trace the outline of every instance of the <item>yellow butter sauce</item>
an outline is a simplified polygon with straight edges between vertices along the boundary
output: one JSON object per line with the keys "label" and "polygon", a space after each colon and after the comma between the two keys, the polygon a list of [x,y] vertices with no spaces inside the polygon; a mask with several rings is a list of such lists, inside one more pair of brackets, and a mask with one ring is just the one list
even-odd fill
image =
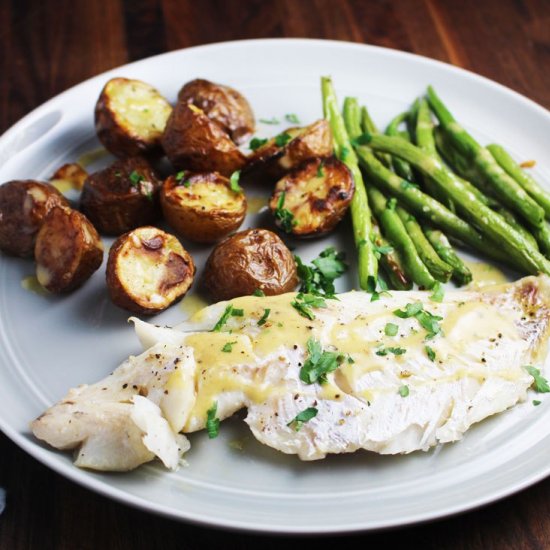
{"label": "yellow butter sauce", "polygon": [[209,305],[205,298],[197,294],[192,294],[184,297],[181,301],[179,305],[180,309],[185,313],[186,313],[188,318],[193,316],[196,313],[204,308]]}
{"label": "yellow butter sauce", "polygon": [[501,270],[494,266],[485,262],[469,261],[465,261],[465,263],[472,273],[473,279],[468,288],[480,288],[495,284],[500,284],[509,282],[508,278]]}
{"label": "yellow butter sauce", "polygon": [[85,168],[110,154],[106,149],[102,148],[98,148],[87,152],[82,155],[77,159],[77,163],[84,168]]}
{"label": "yellow butter sauce", "polygon": [[31,275],[24,277],[21,281],[21,287],[26,290],[35,294],[43,296],[49,296],[50,292],[39,283],[36,275]]}
{"label": "yellow butter sauce", "polygon": [[257,213],[261,211],[265,207],[267,207],[268,203],[268,197],[261,197],[255,196],[253,197],[247,197],[247,211],[250,213]]}

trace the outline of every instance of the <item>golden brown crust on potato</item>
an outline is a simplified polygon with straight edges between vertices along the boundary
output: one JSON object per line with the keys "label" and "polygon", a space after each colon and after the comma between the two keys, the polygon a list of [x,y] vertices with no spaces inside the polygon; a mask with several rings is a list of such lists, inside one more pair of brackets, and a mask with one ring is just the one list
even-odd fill
{"label": "golden brown crust on potato", "polygon": [[162,145],[168,158],[175,167],[201,172],[216,171],[228,177],[234,172],[242,168],[246,161],[245,157],[221,126],[212,120],[199,108],[184,102],[179,102],[174,109],[168,120],[165,131],[162,137]]}
{"label": "golden brown crust on potato", "polygon": [[172,109],[167,100],[153,87],[141,81],[122,78],[113,78],[106,83],[98,99],[95,109],[95,124],[97,136],[106,149],[120,158],[141,155],[160,149],[160,139]]}
{"label": "golden brown crust on potato", "polygon": [[202,79],[196,79],[184,84],[178,95],[178,101],[191,103],[199,108],[212,120],[218,123],[230,136],[235,143],[242,144],[253,134],[255,126],[254,115],[248,102],[242,94],[233,88],[215,83]]}
{"label": "golden brown crust on potato", "polygon": [[37,234],[48,212],[55,206],[69,206],[68,202],[58,190],[51,184],[32,180],[14,180],[0,186],[0,250],[12,255],[23,257],[29,257],[33,255]]}
{"label": "golden brown crust on potato", "polygon": [[39,283],[48,290],[55,293],[62,293],[71,291],[82,285],[100,267],[103,257],[103,246],[96,230],[87,218],[81,213],[70,208],[57,206],[51,209],[38,233],[35,248],[35,257],[37,264],[37,278]]}
{"label": "golden brown crust on potato", "polygon": [[243,180],[270,183],[275,183],[286,173],[312,158],[330,157],[333,152],[333,139],[329,123],[325,120],[321,119],[306,127],[300,128],[289,128],[256,150],[248,157],[248,161],[242,173]]}
{"label": "golden brown crust on potato", "polygon": [[64,187],[81,190],[89,174],[79,163],[67,163],[58,168],[49,180],[52,185],[57,188],[64,188]]}
{"label": "golden brown crust on potato", "polygon": [[[326,159],[312,159],[288,174],[277,183],[269,203],[270,210],[275,216],[277,225],[288,232],[301,237],[322,235],[332,230],[345,214],[352,199],[355,187],[353,177],[348,168],[340,161],[334,157]],[[292,215],[292,223],[282,223],[281,216],[276,215],[283,208]]]}
{"label": "golden brown crust on potato", "polygon": [[263,229],[251,229],[237,233],[218,244],[211,253],[207,261],[203,278],[203,286],[215,301],[226,300],[240,296],[253,294],[255,290],[260,289],[267,295],[276,295],[294,290],[298,283],[295,261],[292,254],[280,238],[273,232]]}
{"label": "golden brown crust on potato", "polygon": [[186,238],[195,242],[208,243],[214,242],[237,230],[245,218],[247,206],[246,198],[243,192],[236,192],[231,189],[229,179],[216,172],[202,173],[186,173],[182,171],[174,176],[170,176],[164,183],[160,193],[160,200],[163,213],[166,220],[177,233]]}
{"label": "golden brown crust on potato", "polygon": [[146,226],[134,230],[119,237],[110,249],[106,274],[107,285],[111,299],[119,307],[138,314],[155,314],[167,308],[175,301],[183,297],[192,285],[195,272],[195,265],[189,253],[185,250],[176,237],[154,227]]}
{"label": "golden brown crust on potato", "polygon": [[81,209],[92,222],[100,233],[111,235],[119,235],[142,225],[154,223],[160,217],[160,209],[158,199],[158,193],[162,184],[148,162],[143,157],[132,157],[114,162],[110,167],[90,175],[84,185],[80,200]]}

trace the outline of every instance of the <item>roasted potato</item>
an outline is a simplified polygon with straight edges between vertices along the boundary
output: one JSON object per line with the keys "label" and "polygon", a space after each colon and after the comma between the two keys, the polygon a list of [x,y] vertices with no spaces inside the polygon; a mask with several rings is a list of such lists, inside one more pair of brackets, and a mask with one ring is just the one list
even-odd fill
{"label": "roasted potato", "polygon": [[269,203],[269,207],[275,218],[277,225],[285,231],[294,235],[302,237],[322,235],[332,230],[343,217],[352,199],[355,187],[353,177],[347,166],[333,156],[327,159],[312,159],[288,174],[277,183]]}
{"label": "roasted potato", "polygon": [[329,124],[326,120],[321,119],[306,127],[300,128],[289,128],[277,136],[267,141],[264,145],[257,149],[248,157],[248,161],[242,172],[243,181],[254,181],[274,184],[286,173],[302,164],[306,160],[331,156],[333,152],[333,141],[332,134]]}
{"label": "roasted potato", "polygon": [[49,180],[51,184],[60,189],[64,188],[81,190],[89,174],[79,163],[67,163],[58,168]]}
{"label": "roasted potato", "polygon": [[245,155],[241,152],[222,127],[211,119],[200,109],[194,105],[186,102],[179,102],[174,109],[168,120],[162,139],[162,145],[168,158],[175,167],[201,172],[216,171],[228,177],[235,171],[241,169],[246,161]]}
{"label": "roasted potato", "polygon": [[160,209],[158,199],[158,193],[162,183],[158,178],[148,162],[143,157],[132,157],[114,162],[110,167],[89,176],[84,185],[80,200],[80,208],[89,218],[100,233],[111,235],[119,235],[140,226],[153,223],[160,217]]}
{"label": "roasted potato", "polygon": [[255,126],[254,115],[248,102],[240,92],[232,88],[202,79],[196,79],[184,85],[178,95],[178,101],[190,103],[201,109],[210,119],[218,123],[230,136],[235,143],[240,144],[244,142],[253,134]]}
{"label": "roasted potato", "polygon": [[141,81],[124,78],[113,78],[106,83],[99,97],[95,107],[95,124],[97,136],[106,149],[116,156],[121,158],[146,154],[160,149],[160,139],[172,108],[166,99],[153,87]]}
{"label": "roasted potato", "polygon": [[68,292],[81,286],[100,267],[103,257],[103,245],[97,232],[91,223],[83,214],[70,208],[55,206],[48,214],[38,233],[35,246],[36,272],[38,282],[49,291],[56,293]]}
{"label": "roasted potato", "polygon": [[175,237],[155,227],[145,226],[120,236],[110,249],[107,266],[106,277],[110,297],[117,306],[138,314],[155,314],[165,309],[175,301],[183,297],[191,286],[195,272],[195,266],[191,257]]}
{"label": "roasted potato", "polygon": [[48,212],[55,206],[69,206],[68,202],[58,190],[50,184],[32,180],[14,180],[0,186],[0,250],[12,255],[23,257],[29,257],[33,255],[37,234]]}
{"label": "roasted potato", "polygon": [[216,172],[202,173],[189,173],[181,172],[174,176],[170,176],[163,184],[160,195],[160,201],[164,217],[173,229],[182,236],[195,242],[208,243],[214,242],[226,236],[237,229],[242,223],[246,214],[247,202],[243,191],[232,191],[229,179]]}
{"label": "roasted potato", "polygon": [[239,296],[250,295],[259,289],[267,295],[275,295],[293,291],[298,283],[296,265],[292,253],[275,233],[264,229],[249,229],[235,234],[227,238],[216,246],[207,260],[203,277],[203,286],[214,301],[227,300]]}

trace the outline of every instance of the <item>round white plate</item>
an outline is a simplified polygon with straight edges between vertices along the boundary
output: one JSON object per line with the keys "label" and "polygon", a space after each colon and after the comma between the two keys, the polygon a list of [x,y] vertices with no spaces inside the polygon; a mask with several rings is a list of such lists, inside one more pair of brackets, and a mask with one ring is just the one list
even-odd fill
{"label": "round white plate", "polygon": [[[40,461],[74,481],[119,501],[170,517],[238,529],[294,533],[321,533],[376,529],[423,521],[470,509],[508,495],[545,477],[550,471],[550,403],[545,400],[538,408],[528,402],[472,428],[460,442],[427,452],[398,457],[380,456],[363,452],[306,464],[256,443],[239,417],[224,421],[219,439],[209,440],[201,433],[191,435],[192,448],[186,457],[189,465],[172,474],[153,463],[127,474],[98,474],[74,468],[70,454],[53,451],[37,442],[29,432],[28,423],[76,384],[99,380],[140,347],[124,312],[114,307],[107,298],[102,268],[83,288],[66,297],[46,297],[24,289],[21,282],[35,271],[32,261],[0,257],[0,428],[16,443]],[[105,81],[114,76],[137,78],[151,83],[173,101],[181,84],[198,76],[237,87],[250,101],[258,119],[275,117],[284,121],[276,127],[259,123],[258,136],[272,135],[283,130],[285,114],[296,113],[304,124],[321,117],[320,75],[332,74],[339,98],[352,94],[368,107],[380,126],[411,103],[431,82],[463,124],[483,142],[498,141],[520,159],[538,159],[533,173],[540,181],[550,181],[550,113],[527,99],[488,80],[446,64],[400,52],[349,43],[309,40],[257,40],[209,45],[165,54],[125,66],[84,82],[42,105],[4,134],[0,140],[0,180],[50,177],[56,167],[98,147],[93,128],[93,106]],[[330,243],[350,250],[349,260],[355,260],[345,223],[337,234],[325,239],[298,244],[297,253],[309,261]],[[175,324],[185,317],[186,300],[153,319],[159,324]],[[200,267],[210,249],[189,246]],[[262,213],[250,216],[243,226],[271,223]],[[355,279],[353,271],[340,282],[339,291],[353,288]],[[91,168],[96,168],[109,161],[104,157]]]}

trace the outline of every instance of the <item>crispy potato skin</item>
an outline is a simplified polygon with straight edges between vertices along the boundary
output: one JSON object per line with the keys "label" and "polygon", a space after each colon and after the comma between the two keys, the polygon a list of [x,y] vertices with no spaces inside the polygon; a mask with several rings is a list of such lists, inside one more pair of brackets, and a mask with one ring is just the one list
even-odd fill
{"label": "crispy potato skin", "polygon": [[[184,296],[191,286],[195,273],[195,265],[191,257],[175,237],[155,227],[145,226],[120,236],[110,249],[106,273],[106,280],[110,296],[114,304],[133,313],[149,315],[159,313]],[[143,277],[143,273],[147,273],[147,283]]]}
{"label": "crispy potato skin", "polygon": [[103,257],[103,246],[96,230],[87,218],[81,213],[70,208],[57,206],[51,209],[38,233],[35,248],[35,256],[37,264],[37,277],[40,284],[52,293],[65,293],[71,291],[83,285],[101,265]]}
{"label": "crispy potato skin", "polygon": [[32,180],[14,180],[0,186],[0,250],[12,255],[23,257],[33,257],[36,240],[36,236],[48,213],[55,206],[69,206],[68,202],[58,190],[51,184]]}
{"label": "crispy potato skin", "polygon": [[160,195],[160,200],[163,214],[168,223],[178,234],[192,241],[203,243],[210,243],[215,242],[236,230],[242,223],[246,215],[247,203],[244,193],[236,193],[231,190],[229,179],[215,172],[186,175],[178,181],[175,176],[170,176],[163,184]]}
{"label": "crispy potato skin", "polygon": [[[95,107],[95,127],[98,138],[107,150],[119,158],[142,155],[160,150],[160,138],[164,129],[164,124],[171,110],[169,103],[155,88],[143,82],[124,78],[113,78],[106,83],[100,94]],[[140,125],[125,119],[124,113],[119,107],[118,102],[122,96],[129,103],[147,105],[147,111],[142,112]]]}
{"label": "crispy potato skin", "polygon": [[290,135],[292,139],[283,146],[278,146],[273,138],[249,156],[247,164],[242,173],[242,179],[247,182],[251,181],[262,182],[268,184],[273,184],[291,170],[296,168],[309,159],[329,157],[333,154],[333,138],[329,123],[325,120],[321,119],[304,128],[290,128],[281,133]]}
{"label": "crispy potato skin", "polygon": [[253,112],[246,98],[238,91],[230,87],[218,84],[202,79],[196,79],[184,84],[178,95],[178,101],[191,103],[201,109],[212,120],[218,123],[230,136],[235,143],[242,144],[254,133],[255,121]]}
{"label": "crispy potato skin", "polygon": [[[80,199],[81,210],[86,214],[100,233],[110,235],[119,235],[137,227],[153,223],[159,218],[160,214],[158,195],[162,183],[158,178],[148,162],[143,157],[133,157],[116,161],[110,167],[90,175],[85,182]],[[136,174],[144,178],[136,184],[131,178]]]}
{"label": "crispy potato skin", "polygon": [[216,171],[228,177],[235,171],[241,169],[246,161],[246,157],[237,147],[220,125],[212,120],[198,108],[185,102],[179,102],[174,109],[168,120],[162,139],[162,146],[168,158],[177,169],[182,168],[200,172]]}
{"label": "crispy potato skin", "polygon": [[334,157],[326,159],[312,159],[288,174],[277,183],[269,202],[270,211],[275,214],[281,194],[285,192],[285,201],[283,207],[292,213],[294,224],[290,232],[294,235],[301,237],[309,237],[322,235],[332,231],[345,214],[353,197],[355,187],[353,177],[346,165]]}
{"label": "crispy potato skin", "polygon": [[214,301],[227,300],[240,296],[252,294],[256,289],[260,289],[267,295],[279,295],[294,290],[298,283],[296,265],[292,254],[280,238],[273,232],[263,229],[250,229],[232,235],[217,245],[212,252],[207,261],[203,278],[203,286]]}

